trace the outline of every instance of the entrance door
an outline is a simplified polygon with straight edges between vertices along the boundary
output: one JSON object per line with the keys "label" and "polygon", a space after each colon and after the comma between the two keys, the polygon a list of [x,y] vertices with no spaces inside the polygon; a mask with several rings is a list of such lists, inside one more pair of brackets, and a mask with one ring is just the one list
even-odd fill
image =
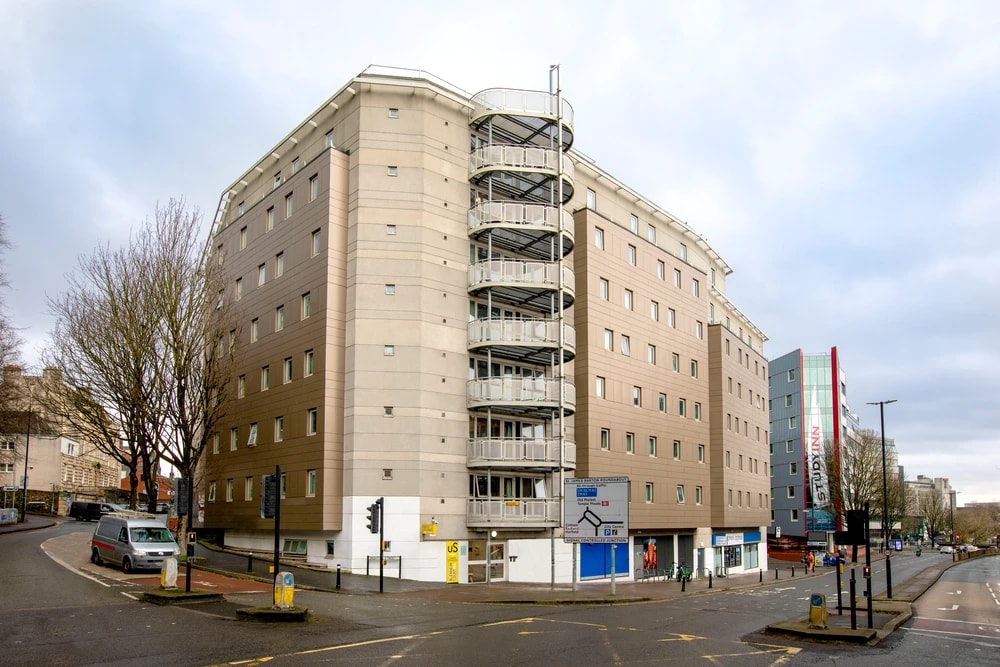
{"label": "entrance door", "polygon": [[490,582],[506,581],[506,571],[505,567],[506,557],[505,541],[490,540],[490,552],[488,562],[486,553],[487,543],[486,539],[469,540],[469,554],[468,571],[469,583],[486,583],[487,562],[490,570]]}

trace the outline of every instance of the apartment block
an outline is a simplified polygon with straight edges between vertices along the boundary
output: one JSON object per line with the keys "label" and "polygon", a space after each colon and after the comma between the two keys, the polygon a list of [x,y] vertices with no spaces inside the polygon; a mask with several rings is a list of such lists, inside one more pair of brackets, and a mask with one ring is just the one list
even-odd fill
{"label": "apartment block", "polygon": [[[379,537],[366,528],[367,507],[383,497],[386,566],[393,576],[453,582],[569,580],[610,576],[610,545],[563,543],[563,485],[569,477],[628,477],[630,535],[614,553],[620,576],[641,576],[655,553],[660,563],[683,562],[704,572],[767,567],[761,539],[770,509],[768,495],[765,336],[724,294],[732,270],[696,231],[606,172],[576,149],[573,109],[555,84],[550,91],[489,89],[473,95],[423,72],[370,67],[346,84],[225,188],[214,223],[214,260],[222,263],[242,326],[231,333],[239,364],[226,418],[204,459],[199,492],[205,503],[205,528],[221,532],[228,547],[267,551],[273,542],[273,520],[260,518],[261,476],[280,470],[282,552],[315,564],[363,572],[379,559]],[[736,378],[740,391],[727,391],[727,379]]]}

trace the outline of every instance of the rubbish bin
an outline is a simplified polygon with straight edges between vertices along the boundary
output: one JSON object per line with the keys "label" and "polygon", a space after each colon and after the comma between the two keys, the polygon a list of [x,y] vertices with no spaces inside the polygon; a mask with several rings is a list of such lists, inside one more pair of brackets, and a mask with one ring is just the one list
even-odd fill
{"label": "rubbish bin", "polygon": [[810,597],[809,622],[810,628],[827,629],[828,613],[826,602],[826,595],[814,593]]}

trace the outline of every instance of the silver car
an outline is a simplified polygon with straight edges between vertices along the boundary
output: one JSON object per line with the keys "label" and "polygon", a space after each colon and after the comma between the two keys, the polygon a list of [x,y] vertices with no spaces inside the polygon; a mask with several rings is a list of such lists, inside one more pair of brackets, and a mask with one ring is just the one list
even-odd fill
{"label": "silver car", "polygon": [[120,565],[125,574],[140,569],[160,569],[166,559],[179,556],[180,549],[166,525],[160,521],[148,518],[136,518],[121,514],[117,515],[102,516],[92,538],[91,551],[91,561],[99,566],[106,561]]}

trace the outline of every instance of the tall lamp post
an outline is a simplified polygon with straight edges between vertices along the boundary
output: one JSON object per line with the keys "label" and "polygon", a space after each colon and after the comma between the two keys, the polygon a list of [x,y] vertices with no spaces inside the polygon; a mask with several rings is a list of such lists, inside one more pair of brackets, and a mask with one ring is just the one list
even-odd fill
{"label": "tall lamp post", "polygon": [[950,512],[951,534],[951,541],[953,546],[955,546],[955,528],[954,517],[955,497],[956,493],[953,489],[949,491],[950,501]]}
{"label": "tall lamp post", "polygon": [[29,385],[29,399],[27,415],[26,437],[25,442],[25,454],[24,469],[22,483],[22,504],[19,522],[26,522],[28,479],[29,466],[28,461],[30,438],[31,419],[33,404],[33,393]]}
{"label": "tall lamp post", "polygon": [[883,508],[881,525],[882,533],[882,544],[881,549],[884,552],[888,536],[888,531],[889,527],[885,526],[888,520],[888,505],[887,482],[885,432],[884,423],[884,405],[898,402],[894,399],[881,401],[867,403],[870,405],[879,405],[880,411],[881,446],[882,462],[882,482]]}

